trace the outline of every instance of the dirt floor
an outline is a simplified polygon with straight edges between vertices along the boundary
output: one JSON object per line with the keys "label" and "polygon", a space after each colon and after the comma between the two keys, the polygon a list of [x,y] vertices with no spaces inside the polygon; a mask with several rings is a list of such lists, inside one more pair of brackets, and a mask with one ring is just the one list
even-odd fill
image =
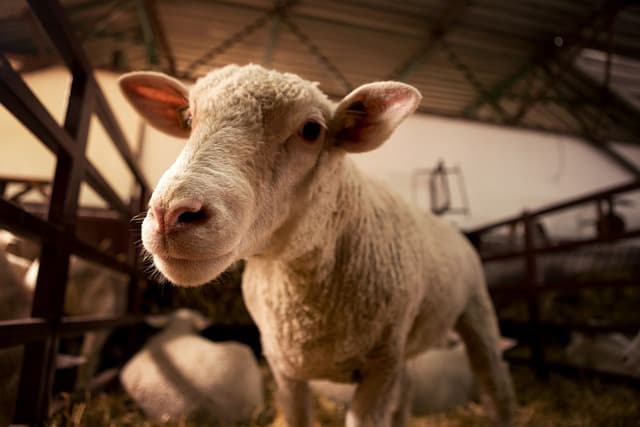
{"label": "dirt floor", "polygon": [[[576,427],[613,427],[640,426],[640,389],[622,384],[608,384],[592,379],[570,379],[553,373],[546,382],[538,380],[527,367],[514,367],[512,371],[519,402],[516,414],[516,426],[527,427],[545,427],[549,426]],[[151,422],[122,391],[116,389],[108,393],[103,392],[76,403],[69,403],[49,420],[47,426],[76,426],[99,427],[103,426],[188,427],[200,427],[200,424],[184,420],[177,422]],[[448,413],[412,419],[409,427],[490,427],[490,423],[486,418],[481,406],[473,403]],[[274,386],[265,367],[267,405],[256,413],[254,420],[245,426],[284,426],[272,403]],[[326,400],[317,399],[316,404],[316,426],[343,426],[345,409]]]}

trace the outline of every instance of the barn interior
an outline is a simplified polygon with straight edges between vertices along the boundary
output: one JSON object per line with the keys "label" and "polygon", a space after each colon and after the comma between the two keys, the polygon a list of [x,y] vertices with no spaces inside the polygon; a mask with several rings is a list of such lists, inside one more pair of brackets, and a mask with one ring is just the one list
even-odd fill
{"label": "barn interior", "polygon": [[[118,90],[118,77],[127,71],[150,70],[166,73],[189,85],[212,70],[230,64],[257,64],[312,80],[336,103],[363,83],[393,79],[415,86],[423,97],[417,109],[378,150],[350,156],[365,173],[380,180],[424,212],[444,217],[468,237],[480,254],[503,336],[515,341],[503,355],[510,365],[519,402],[515,425],[637,425],[640,415],[640,364],[635,372],[624,367],[623,354],[635,341],[640,356],[640,260],[640,3],[633,0],[528,0],[510,3],[497,0],[416,0],[400,2],[381,0],[8,0],[0,7],[0,223],[2,247],[13,267],[13,279],[29,284],[24,294],[14,294],[10,280],[3,277],[0,292],[0,371],[15,394],[0,394],[10,412],[0,423],[35,425],[201,425],[190,419],[150,421],[123,390],[118,378],[123,366],[155,331],[144,323],[148,316],[188,307],[204,313],[211,323],[200,335],[214,341],[239,341],[249,346],[260,361],[267,399],[244,425],[278,424],[272,377],[260,356],[260,336],[241,299],[242,264],[198,290],[175,288],[159,277],[141,255],[140,226],[153,188],[185,143],[147,125]],[[411,418],[411,425],[432,426],[490,425],[480,404],[472,402],[443,413]],[[342,425],[346,406],[319,398],[316,410],[322,425]],[[592,347],[575,347],[590,340]]]}

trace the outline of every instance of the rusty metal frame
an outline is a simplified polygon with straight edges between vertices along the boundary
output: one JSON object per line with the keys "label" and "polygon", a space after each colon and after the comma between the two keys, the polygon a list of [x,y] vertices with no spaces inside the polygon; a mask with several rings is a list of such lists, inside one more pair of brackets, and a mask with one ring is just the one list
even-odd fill
{"label": "rusty metal frame", "polygon": [[[474,240],[481,241],[482,236],[498,228],[509,227],[524,223],[525,227],[524,249],[491,254],[482,256],[483,264],[506,259],[521,259],[525,263],[527,276],[524,282],[489,289],[493,295],[505,293],[514,298],[524,298],[528,305],[528,314],[529,318],[527,322],[513,327],[504,328],[503,333],[510,332],[528,341],[531,351],[531,357],[527,360],[541,377],[545,377],[549,370],[555,370],[555,365],[547,360],[544,350],[544,339],[548,332],[548,325],[541,321],[540,297],[543,293],[563,291],[572,292],[583,289],[607,289],[613,287],[623,287],[638,286],[638,283],[623,281],[612,283],[580,283],[568,281],[541,285],[537,276],[536,262],[540,255],[557,252],[562,252],[600,243],[611,243],[640,237],[640,229],[627,231],[614,239],[601,237],[563,243],[547,247],[535,247],[533,243],[533,226],[539,217],[582,205],[613,197],[620,194],[640,190],[640,180],[635,180],[615,186],[583,196],[545,206],[504,220],[478,227],[467,232]],[[589,329],[589,325],[565,323],[559,325],[566,328]],[[598,325],[599,330],[605,331],[620,330],[621,325]],[[638,329],[639,325],[623,325],[625,330]]]}
{"label": "rusty metal frame", "polygon": [[[73,76],[63,128],[59,126],[4,57],[0,54],[0,102],[40,140],[56,156],[56,168],[47,220],[37,217],[5,200],[0,200],[0,225],[16,233],[39,241],[42,245],[40,269],[30,319],[0,322],[0,347],[24,344],[24,353],[14,422],[25,424],[41,424],[46,420],[55,368],[54,362],[59,341],[62,336],[100,328],[134,324],[140,320],[135,303],[130,301],[129,316],[93,319],[64,318],[62,313],[70,255],[75,254],[128,274],[130,278],[129,296],[137,295],[139,274],[137,270],[135,248],[130,251],[126,264],[79,239],[75,235],[78,200],[81,183],[86,180],[127,223],[134,212],[140,211],[150,192],[150,187],[132,156],[127,143],[93,75],[91,66],[72,30],[62,7],[56,0],[29,0],[30,8]],[[86,158],[85,152],[92,113],[97,115],[135,179],[138,190],[131,201],[123,201],[104,178]]]}

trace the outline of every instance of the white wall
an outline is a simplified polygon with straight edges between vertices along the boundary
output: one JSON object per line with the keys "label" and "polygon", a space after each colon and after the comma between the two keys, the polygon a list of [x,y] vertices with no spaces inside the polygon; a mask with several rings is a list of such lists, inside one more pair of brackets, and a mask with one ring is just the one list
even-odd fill
{"label": "white wall", "polygon": [[[535,132],[499,128],[494,126],[414,114],[402,124],[388,142],[375,151],[354,156],[357,164],[371,174],[386,182],[409,200],[414,200],[411,184],[412,173],[419,168],[433,168],[440,158],[449,166],[459,166],[462,170],[466,184],[471,212],[469,216],[450,215],[450,219],[465,228],[476,226],[549,203],[565,199],[630,180],[631,176],[585,143],[575,139]],[[616,145],[617,149],[633,158],[640,164],[640,147]],[[454,201],[460,200],[455,182],[451,182]],[[572,228],[571,222],[561,224],[563,228]],[[570,233],[577,230],[559,230]]]}
{"label": "white wall", "polygon": [[[357,164],[368,173],[386,182],[412,201],[411,178],[415,169],[433,167],[440,158],[449,166],[461,166],[467,188],[471,212],[468,216],[449,216],[451,220],[466,228],[520,213],[524,208],[531,208],[627,181],[632,177],[598,152],[578,140],[534,132],[512,130],[486,125],[420,115],[416,115],[406,120],[387,143],[376,151],[352,156]],[[3,135],[0,147],[0,173],[42,177],[53,177],[54,157],[5,110],[0,109],[0,126]],[[133,180],[98,121],[93,119],[90,131],[89,158],[114,186],[122,197],[128,197]],[[141,154],[142,169],[153,186],[182,148],[184,141],[162,135],[147,126],[144,148]],[[70,75],[60,67],[25,75],[28,83],[60,123],[63,119]],[[97,78],[133,149],[137,149],[139,118],[117,89],[117,75],[98,71]],[[579,233],[578,222],[594,215],[590,206],[584,212],[572,213],[557,220],[552,226],[567,234]],[[616,149],[640,165],[640,147],[616,145]],[[82,204],[101,204],[99,197],[86,190],[82,193]],[[627,215],[632,221],[639,220],[640,198]],[[456,183],[452,181],[455,204],[460,199]]]}

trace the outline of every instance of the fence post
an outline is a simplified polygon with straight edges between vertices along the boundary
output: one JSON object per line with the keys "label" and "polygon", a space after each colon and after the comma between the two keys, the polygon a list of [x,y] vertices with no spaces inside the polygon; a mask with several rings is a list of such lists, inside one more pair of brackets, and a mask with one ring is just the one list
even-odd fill
{"label": "fence post", "polygon": [[524,238],[526,271],[527,275],[526,284],[526,290],[530,331],[529,342],[531,353],[531,358],[532,366],[539,378],[546,378],[548,375],[548,368],[546,361],[542,339],[542,333],[540,325],[541,318],[539,295],[538,289],[539,281],[534,237],[535,231],[535,222],[537,217],[530,215],[526,210],[522,216],[524,224]]}

